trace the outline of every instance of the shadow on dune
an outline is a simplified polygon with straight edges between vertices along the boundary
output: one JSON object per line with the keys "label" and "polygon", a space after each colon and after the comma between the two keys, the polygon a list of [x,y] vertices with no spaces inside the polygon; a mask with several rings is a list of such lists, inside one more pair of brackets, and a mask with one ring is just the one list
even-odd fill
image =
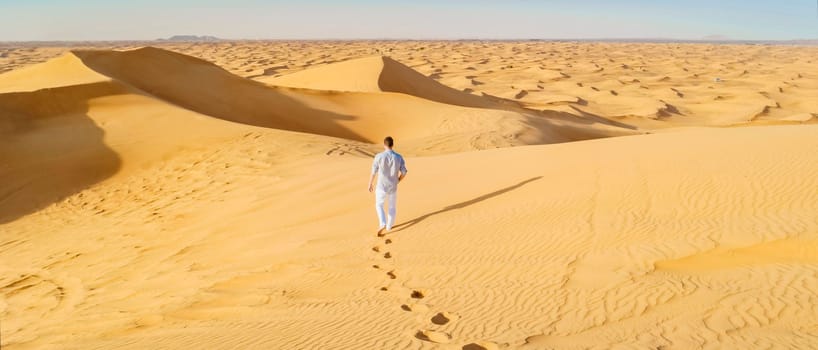
{"label": "shadow on dune", "polygon": [[450,211],[467,207],[474,204],[484,201],[508,192],[514,190],[534,181],[540,180],[543,176],[538,176],[523,181],[514,185],[480,196],[470,200],[451,205],[437,211],[426,214],[406,222],[396,225],[394,232],[406,229],[432,216],[444,213]]}
{"label": "shadow on dune", "polygon": [[497,108],[497,102],[483,97],[470,94],[457,90],[440,83],[389,57],[383,56],[381,58],[383,62],[383,70],[378,78],[378,86],[384,91],[401,93],[414,96],[433,101],[447,104],[478,108]]}
{"label": "shadow on dune", "polygon": [[[636,134],[636,127],[596,115],[591,114],[571,106],[582,115],[579,116],[564,112],[550,111],[542,111],[528,108],[517,101],[483,93],[479,96],[456,90],[427,77],[407,66],[388,57],[383,57],[383,70],[379,77],[378,84],[381,90],[406,94],[437,102],[468,107],[494,109],[518,113],[522,115],[531,129],[529,133],[533,138],[528,139],[528,144],[546,144],[575,141]],[[580,104],[587,103],[587,101],[580,100]]]}
{"label": "shadow on dune", "polygon": [[525,122],[529,128],[527,144],[548,144],[578,141],[621,136],[635,135],[645,133],[632,126],[585,113],[579,116],[564,112],[548,110],[525,114]]}
{"label": "shadow on dune", "polygon": [[578,108],[575,106],[569,106],[574,110],[582,116],[590,121],[609,125],[618,127],[626,129],[634,130],[638,129],[635,126],[628,124],[620,122],[594,114],[588,112]]}
{"label": "shadow on dune", "polygon": [[324,135],[366,142],[373,142],[336,122],[340,120],[352,121],[355,117],[310,107],[307,103],[319,104],[326,103],[322,96],[333,93],[328,92],[270,87],[259,82],[237,76],[210,62],[193,57],[153,47],[146,47],[125,52],[111,51],[90,51],[78,50],[72,51],[88,68],[145,92],[165,101],[195,112],[225,120],[263,127]]}
{"label": "shadow on dune", "polygon": [[[344,98],[349,95],[342,92],[271,86],[235,75],[208,61],[162,49],[146,47],[128,51],[97,51],[77,50],[72,52],[87,68],[170,103],[198,113],[225,120],[262,127],[315,134],[371,143],[375,143],[380,140],[383,124],[399,129],[404,122],[387,118],[368,120],[342,112],[347,104],[364,103],[359,100]],[[558,112],[550,113],[527,109],[513,101],[472,95],[448,87],[388,57],[375,57],[339,63],[349,65],[350,72],[371,75],[372,66],[377,67],[380,60],[383,66],[377,72],[377,89],[419,97],[426,100],[461,106],[502,110],[520,114],[528,125],[523,144],[547,144],[635,134],[632,126],[585,113],[579,116]],[[353,80],[361,78],[353,75],[348,78]],[[348,127],[358,126],[354,132]]]}
{"label": "shadow on dune", "polygon": [[120,157],[104,143],[104,132],[88,115],[88,101],[93,98],[125,93],[123,88],[107,82],[47,89],[30,92],[0,94],[0,224],[7,223],[46,207],[107,178],[117,172],[121,164]]}

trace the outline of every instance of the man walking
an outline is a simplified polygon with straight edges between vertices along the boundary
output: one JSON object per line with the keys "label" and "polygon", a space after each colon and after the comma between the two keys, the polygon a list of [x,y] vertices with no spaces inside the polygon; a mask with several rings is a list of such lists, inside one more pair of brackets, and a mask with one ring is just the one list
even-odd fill
{"label": "man walking", "polygon": [[[403,157],[399,154],[393,151],[394,142],[393,138],[388,136],[384,140],[384,151],[376,155],[374,159],[368,188],[369,192],[373,192],[373,183],[377,174],[377,184],[374,189],[376,197],[376,210],[379,221],[379,226],[378,235],[381,236],[384,229],[388,231],[391,230],[395,222],[396,208],[396,193],[398,184],[406,175],[407,171]],[[388,205],[388,218],[384,212],[384,205],[385,201]]]}

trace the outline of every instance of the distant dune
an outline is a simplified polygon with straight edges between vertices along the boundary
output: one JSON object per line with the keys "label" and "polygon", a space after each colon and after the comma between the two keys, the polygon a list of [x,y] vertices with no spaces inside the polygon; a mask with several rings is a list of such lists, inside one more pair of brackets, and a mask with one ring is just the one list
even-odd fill
{"label": "distant dune", "polygon": [[490,100],[452,89],[435,81],[388,57],[381,56],[351,60],[310,69],[275,78],[265,77],[257,80],[274,85],[325,90],[368,92],[392,92],[410,95],[433,101],[449,104],[468,107],[486,108],[495,105]]}
{"label": "distant dune", "polygon": [[[698,45],[461,42],[219,43],[108,48],[1,48],[0,100],[0,313],[3,349],[83,349],[228,348],[369,349],[810,348],[817,344],[818,238],[818,81],[812,48]],[[373,157],[385,135],[393,135],[410,171],[399,190],[397,225],[392,232],[378,238],[372,195],[364,188]]]}

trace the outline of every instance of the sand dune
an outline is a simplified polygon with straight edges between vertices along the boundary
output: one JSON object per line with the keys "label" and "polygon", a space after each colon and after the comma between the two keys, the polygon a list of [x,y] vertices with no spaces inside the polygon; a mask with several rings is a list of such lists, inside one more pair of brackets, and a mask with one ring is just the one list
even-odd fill
{"label": "sand dune", "polygon": [[[480,96],[488,95],[511,100],[530,108],[582,114],[564,110],[562,100],[554,102],[552,96],[564,96],[576,99],[570,105],[599,117],[622,119],[635,127],[654,129],[707,124],[712,126],[816,122],[815,111],[816,78],[811,69],[817,49],[813,47],[758,45],[662,44],[535,42],[483,43],[479,42],[240,42],[189,44],[185,43],[161,43],[161,47],[214,62],[234,74],[264,81],[293,79],[296,84],[324,84],[334,90],[359,90],[353,85],[361,84],[374,92],[378,73],[391,71],[390,76],[402,75],[400,68],[389,70],[384,61],[389,59],[454,89]],[[66,47],[0,47],[7,57],[0,57],[0,71],[22,67],[49,59],[71,49]],[[735,105],[757,105],[759,93],[769,93],[775,104],[760,115],[754,107],[736,112]],[[671,115],[658,113],[663,105],[673,105],[678,112]],[[145,45],[140,43],[120,43],[115,48],[129,49]],[[327,73],[327,81],[309,78],[322,71]],[[526,90],[526,96],[518,100],[513,99],[522,90]],[[740,90],[748,93],[733,95]]]}
{"label": "sand dune", "polygon": [[486,108],[496,105],[489,100],[455,90],[427,77],[391,58],[383,56],[377,56],[335,63],[274,78],[265,77],[257,80],[273,85],[328,90],[366,92],[395,92],[414,96],[437,102],[461,106]]}
{"label": "sand dune", "polygon": [[[24,90],[62,86],[78,82],[111,80],[174,105],[202,114],[245,124],[324,135],[365,142],[376,141],[393,130],[396,137],[418,144],[456,143],[453,147],[442,145],[450,152],[522,144],[550,143],[626,134],[628,130],[603,125],[595,130],[586,127],[587,121],[576,118],[544,118],[538,115],[529,115],[523,110],[474,109],[459,107],[470,101],[480,101],[473,104],[494,105],[489,100],[451,90],[395,62],[388,64],[398,66],[398,74],[390,74],[389,86],[406,86],[410,88],[393,90],[403,93],[357,92],[340,93],[332,91],[270,87],[234,75],[206,61],[160,49],[149,47],[130,51],[75,51],[60,59],[11,74],[9,82],[0,82],[0,89],[21,89],[20,80],[26,83]],[[28,75],[54,77],[50,85],[36,85],[37,79],[26,79]],[[553,124],[546,136],[538,127],[530,124]],[[463,140],[441,141],[441,137],[448,139],[465,133]],[[412,89],[426,92],[420,97],[411,95]],[[454,99],[453,105],[433,102]],[[576,130],[580,127],[590,130],[584,133]],[[569,131],[560,134],[562,127]]]}
{"label": "sand dune", "polygon": [[[129,51],[74,51],[52,61],[5,74],[0,81],[0,109],[5,116],[0,121],[0,132],[7,136],[1,143],[4,164],[10,164],[2,173],[11,180],[2,185],[1,220],[15,218],[113,175],[119,167],[141,164],[143,158],[157,159],[182,147],[195,145],[204,139],[216,137],[233,137],[242,130],[237,124],[221,127],[209,117],[250,125],[336,137],[352,142],[348,148],[370,155],[373,147],[359,142],[374,142],[388,133],[399,138],[408,154],[434,154],[528,144],[550,143],[626,134],[629,130],[603,125],[595,129],[585,126],[589,121],[550,119],[512,111],[467,108],[439,103],[404,94],[390,93],[346,93],[271,87],[231,74],[208,62],[185,55],[148,47]],[[117,148],[118,144],[139,145],[127,150]],[[178,129],[188,130],[183,136],[170,136]],[[56,171],[68,174],[60,177],[50,176]],[[71,156],[59,157],[62,151],[69,151]]]}
{"label": "sand dune", "polygon": [[[289,44],[297,58],[236,60],[248,46],[191,45],[179,49],[222,57],[205,60],[162,49],[57,51],[41,49],[50,61],[17,68],[0,76],[0,328],[3,349],[286,348],[553,349],[606,348],[811,348],[816,342],[818,276],[818,129],[811,94],[816,87],[807,71],[786,84],[757,77],[758,70],[728,59],[739,52],[750,62],[770,48],[732,48],[707,69],[724,70],[722,83],[678,83],[706,66],[694,55],[654,61],[652,57],[628,56],[633,46],[604,45],[608,56],[597,55],[594,44],[430,43],[383,44],[377,51],[361,43]],[[376,237],[371,195],[363,187],[372,157],[383,135],[392,133],[411,170],[399,193],[398,227],[385,237]],[[276,74],[247,79],[266,66],[279,67]],[[517,100],[509,105],[481,94]],[[800,72],[794,64],[775,71]]]}
{"label": "sand dune", "polygon": [[88,100],[96,97],[123,93],[122,89],[105,83],[98,83],[69,87],[58,88],[30,93],[12,93],[0,94],[0,136],[0,162],[4,165],[0,172],[4,181],[0,195],[0,223],[4,222],[73,193],[74,189],[91,185],[117,172],[120,161],[118,155],[103,142],[104,131],[86,116]]}
{"label": "sand dune", "polygon": [[73,54],[66,54],[52,60],[47,64],[41,64],[29,66],[3,74],[0,83],[0,93],[33,91],[46,88],[52,88],[86,84],[110,80],[109,78],[85,67],[80,58]]}

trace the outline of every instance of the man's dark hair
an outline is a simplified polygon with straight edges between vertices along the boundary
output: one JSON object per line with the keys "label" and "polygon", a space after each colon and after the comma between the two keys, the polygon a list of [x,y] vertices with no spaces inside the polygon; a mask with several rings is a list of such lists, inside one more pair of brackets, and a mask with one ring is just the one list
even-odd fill
{"label": "man's dark hair", "polygon": [[384,140],[384,145],[385,145],[391,148],[394,144],[394,141],[392,137],[391,136],[387,136]]}

